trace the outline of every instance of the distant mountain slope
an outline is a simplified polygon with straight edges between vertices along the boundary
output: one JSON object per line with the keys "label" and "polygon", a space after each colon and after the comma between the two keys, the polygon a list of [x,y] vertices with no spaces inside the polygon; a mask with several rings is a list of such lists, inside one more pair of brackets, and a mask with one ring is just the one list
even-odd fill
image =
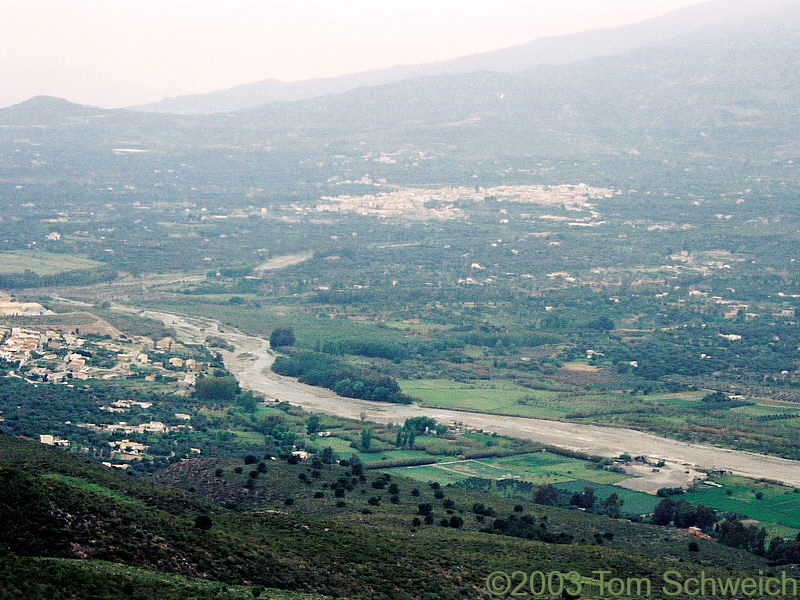
{"label": "distant mountain slope", "polygon": [[686,8],[636,24],[620,27],[539,39],[517,46],[467,56],[451,60],[419,65],[403,65],[336,77],[287,82],[271,79],[208,93],[170,97],[154,103],[132,107],[136,110],[182,114],[210,113],[240,110],[267,103],[299,100],[344,92],[358,87],[382,85],[420,76],[450,75],[480,71],[491,71],[503,73],[516,73],[541,65],[560,65],[601,56],[619,54],[712,26],[759,14],[789,0],[768,0],[758,3],[747,0],[718,0]]}
{"label": "distant mountain slope", "polygon": [[[366,155],[423,153],[431,160],[371,163],[368,172],[391,182],[422,183],[463,181],[479,171],[497,182],[500,166],[561,163],[565,171],[557,174],[557,181],[605,174],[612,186],[624,171],[627,177],[699,177],[714,170],[725,177],[760,176],[777,164],[796,164],[800,151],[800,5],[796,2],[753,19],[719,25],[626,53],[560,65],[540,66],[515,74],[484,71],[413,78],[380,86],[361,87],[339,94],[289,102],[275,102],[236,112],[207,115],[181,115],[101,110],[41,97],[0,111],[0,133],[5,160],[0,160],[0,178],[69,177],[85,179],[88,173],[101,172],[111,180],[130,179],[133,168],[138,182],[158,182],[158,174],[171,167],[189,184],[239,185],[244,179],[286,183],[342,176],[341,161],[363,164]],[[586,160],[603,162],[603,169],[591,168]],[[134,154],[120,153],[119,148],[141,150]],[[24,141],[17,129],[27,127]]]}
{"label": "distant mountain slope", "polygon": [[57,125],[69,119],[84,118],[112,114],[114,111],[86,105],[76,104],[60,98],[42,95],[33,97],[18,104],[0,109],[0,125],[11,126],[40,125]]}
{"label": "distant mountain slope", "polygon": [[404,142],[439,143],[457,152],[483,157],[541,152],[544,142],[552,155],[616,154],[670,148],[751,159],[763,152],[797,151],[800,122],[800,66],[795,58],[800,55],[800,3],[740,24],[719,26],[618,56],[603,57],[561,66],[540,66],[516,75],[486,72],[417,78],[382,86],[357,89],[344,94],[296,102],[266,105],[236,115],[245,126],[284,127],[298,135],[367,142],[367,147],[391,148]]}

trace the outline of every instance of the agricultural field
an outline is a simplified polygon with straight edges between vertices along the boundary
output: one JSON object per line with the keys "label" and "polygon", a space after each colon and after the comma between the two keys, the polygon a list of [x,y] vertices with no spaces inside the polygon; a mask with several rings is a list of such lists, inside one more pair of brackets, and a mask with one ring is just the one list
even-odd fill
{"label": "agricultural field", "polygon": [[440,408],[471,410],[490,413],[557,418],[564,411],[548,408],[546,400],[554,400],[558,393],[545,390],[531,390],[506,380],[459,382],[441,379],[399,380],[402,392],[418,399],[422,405]]}
{"label": "agricultural field", "polygon": [[20,250],[0,252],[0,274],[23,273],[28,270],[43,276],[54,275],[71,271],[95,269],[101,266],[100,262],[76,255],[55,253],[43,251]]}
{"label": "agricultural field", "polygon": [[733,476],[723,476],[709,480],[722,487],[704,484],[697,484],[696,489],[683,496],[693,504],[704,504],[725,512],[732,512],[747,518],[756,520],[767,529],[768,535],[790,536],[794,537],[800,529],[800,490],[785,486]]}
{"label": "agricultural field", "polygon": [[452,484],[471,478],[479,478],[491,480],[513,480],[529,482],[535,485],[553,484],[558,488],[580,493],[587,486],[594,488],[598,498],[603,499],[616,492],[625,502],[623,511],[642,515],[650,513],[659,500],[656,496],[618,487],[613,484],[628,477],[624,475],[597,468],[589,461],[566,457],[545,450],[538,452],[502,457],[466,460],[440,460],[437,464],[394,468],[386,472],[427,482],[437,482],[443,485]]}
{"label": "agricultural field", "polygon": [[[209,316],[252,335],[267,337],[274,328],[284,326],[291,327],[296,333],[297,338],[296,345],[301,348],[312,350],[320,349],[324,343],[336,344],[338,342],[355,340],[373,342],[383,342],[400,343],[408,338],[404,333],[390,328],[379,328],[374,324],[339,318],[331,318],[324,314],[311,314],[295,306],[249,303],[245,306],[229,302],[233,295],[218,295],[185,296],[175,301],[167,303],[158,302],[148,303],[148,308],[199,316]],[[240,298],[253,299],[245,294]]]}
{"label": "agricultural field", "polygon": [[595,490],[595,495],[603,500],[615,492],[624,502],[622,509],[623,513],[629,514],[646,515],[652,513],[654,508],[661,499],[656,496],[637,491],[629,490],[610,485],[600,484],[588,480],[576,479],[576,480],[565,482],[555,484],[555,487],[575,493],[581,493],[586,487],[590,487]]}

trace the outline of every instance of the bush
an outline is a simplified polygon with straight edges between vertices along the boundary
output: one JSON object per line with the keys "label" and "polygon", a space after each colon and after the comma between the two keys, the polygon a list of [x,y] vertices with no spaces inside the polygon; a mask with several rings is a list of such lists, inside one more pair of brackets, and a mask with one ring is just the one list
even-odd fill
{"label": "bush", "polygon": [[234,377],[229,376],[219,377],[214,376],[199,378],[196,382],[195,389],[192,393],[193,396],[201,400],[208,400],[222,402],[233,402],[241,391],[238,383]]}
{"label": "bush", "polygon": [[272,331],[269,338],[270,346],[274,348],[294,345],[296,340],[293,330],[289,327],[278,327]]}

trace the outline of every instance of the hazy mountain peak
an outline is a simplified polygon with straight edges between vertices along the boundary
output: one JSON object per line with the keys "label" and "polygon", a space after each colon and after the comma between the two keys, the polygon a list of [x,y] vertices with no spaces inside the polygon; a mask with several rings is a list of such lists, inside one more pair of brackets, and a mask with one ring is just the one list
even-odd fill
{"label": "hazy mountain peak", "polygon": [[33,125],[37,124],[50,125],[72,118],[107,114],[113,111],[96,107],[74,103],[62,98],[46,95],[38,95],[19,103],[0,110],[0,124],[7,125]]}
{"label": "hazy mountain peak", "polygon": [[133,107],[142,111],[183,114],[196,114],[235,111],[269,103],[301,100],[349,91],[359,87],[379,86],[421,76],[452,75],[482,71],[487,71],[511,74],[518,73],[543,65],[562,65],[598,57],[620,54],[712,27],[751,17],[790,3],[790,0],[764,0],[756,4],[749,0],[716,0],[685,8],[635,24],[618,27],[537,39],[520,45],[439,62],[416,65],[401,65],[342,76],[289,82],[269,79],[203,94],[185,95],[167,98],[155,103]]}

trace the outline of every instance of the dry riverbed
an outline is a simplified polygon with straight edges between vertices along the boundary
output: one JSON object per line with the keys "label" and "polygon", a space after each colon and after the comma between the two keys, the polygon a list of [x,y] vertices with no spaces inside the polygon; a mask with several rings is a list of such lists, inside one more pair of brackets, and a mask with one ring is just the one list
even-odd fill
{"label": "dry riverbed", "polygon": [[157,319],[174,328],[185,341],[202,342],[206,335],[222,336],[236,348],[233,352],[222,352],[226,366],[238,379],[243,387],[262,393],[269,399],[290,402],[310,411],[331,414],[352,419],[364,418],[379,423],[401,423],[407,418],[425,415],[444,423],[460,422],[468,426],[512,437],[532,440],[546,444],[612,458],[624,453],[667,461],[666,467],[658,471],[646,467],[634,473],[639,477],[628,481],[626,487],[652,492],[659,487],[671,487],[691,482],[698,469],[722,469],[736,474],[754,478],[767,478],[800,487],[800,462],[771,456],[678,441],[631,429],[564,422],[531,418],[503,416],[481,413],[374,402],[338,396],[329,390],[300,383],[294,379],[280,376],[270,370],[274,357],[267,341],[225,327],[210,319],[190,317],[158,311],[135,311],[145,316]]}

